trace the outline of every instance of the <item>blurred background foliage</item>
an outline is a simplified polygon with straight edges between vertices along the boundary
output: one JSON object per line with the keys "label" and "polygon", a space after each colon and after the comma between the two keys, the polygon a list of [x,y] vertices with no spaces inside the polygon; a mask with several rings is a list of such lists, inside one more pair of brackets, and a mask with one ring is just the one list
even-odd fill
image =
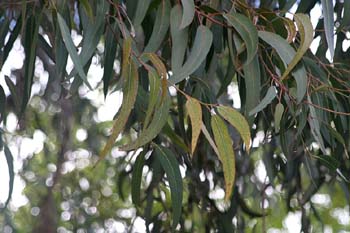
{"label": "blurred background foliage", "polygon": [[[348,156],[350,149],[350,100],[349,59],[350,1],[310,0],[202,0],[126,0],[78,0],[19,0],[13,1],[1,0],[0,5],[0,71],[1,155],[9,176],[9,188],[0,188],[7,198],[1,203],[0,232],[167,232],[174,228],[180,232],[285,232],[287,228],[292,232],[350,232],[349,192],[350,164]],[[229,106],[242,114],[246,120],[219,128],[222,133],[227,128],[233,141],[234,153],[227,150],[235,159],[235,166],[225,170],[223,164],[232,160],[218,156],[230,140],[220,146],[211,123],[212,115],[224,117],[218,108],[222,105]],[[122,103],[122,95],[132,95],[123,80],[132,64],[137,64],[138,84],[137,94],[123,125],[123,134],[116,134],[105,157],[98,162],[99,156],[110,136],[114,118],[122,119],[116,112]],[[155,95],[159,110],[171,101],[163,122],[154,136],[140,146],[122,151],[148,126],[145,122],[152,97],[152,71],[160,84]],[[193,150],[192,137],[197,129],[194,119],[202,121],[208,132],[206,136],[201,132]],[[24,201],[19,204],[15,198],[10,199],[16,179],[23,188]],[[228,172],[235,177],[231,196],[225,200]],[[191,116],[190,109],[200,102],[201,112]],[[245,134],[250,136],[252,147],[243,143]],[[239,125],[249,124],[249,131],[239,131]],[[164,67],[170,77],[164,86]],[[186,105],[191,96],[195,99],[193,105]],[[150,112],[150,119],[157,115],[157,109]],[[289,67],[293,58],[299,56],[293,67]],[[176,211],[181,213],[176,225]]]}

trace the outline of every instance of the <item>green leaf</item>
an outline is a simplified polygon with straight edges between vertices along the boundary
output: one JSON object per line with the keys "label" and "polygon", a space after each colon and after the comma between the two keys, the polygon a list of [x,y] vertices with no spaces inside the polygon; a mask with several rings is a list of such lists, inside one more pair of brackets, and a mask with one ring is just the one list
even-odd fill
{"label": "green leaf", "polygon": [[158,8],[155,22],[152,33],[147,45],[144,50],[144,52],[153,52],[157,51],[161,44],[167,32],[170,22],[170,12],[171,6],[169,0],[162,0]]}
{"label": "green leaf", "polygon": [[254,57],[257,52],[258,46],[258,33],[255,26],[252,23],[250,19],[243,15],[238,13],[231,13],[229,14],[225,14],[223,15],[231,26],[234,28],[243,40],[245,44],[247,51],[247,58],[245,62],[246,63],[250,63]]}
{"label": "green leaf", "polygon": [[202,111],[200,103],[195,99],[190,97],[189,97],[186,103],[186,107],[191,121],[192,134],[191,145],[191,155],[193,156],[201,130],[202,122]]}
{"label": "green leaf", "polygon": [[175,84],[181,81],[193,73],[202,63],[205,59],[210,49],[213,40],[213,36],[211,31],[206,26],[202,25],[200,25],[197,29],[193,47],[185,63],[178,72],[175,72],[173,76],[170,77],[169,82],[173,84]]}
{"label": "green leaf", "polygon": [[[310,126],[311,132],[315,139],[318,143],[321,149],[321,151],[325,154],[327,154],[326,151],[320,129],[320,125],[319,120],[314,107],[310,104],[309,103],[310,116],[308,117],[308,121]],[[311,99],[308,95],[308,102],[312,104]]]}
{"label": "green leaf", "polygon": [[254,118],[250,116],[249,115],[248,113],[256,106],[257,106],[260,100],[261,84],[261,76],[260,65],[258,55],[256,55],[250,63],[245,63],[243,66],[244,75],[245,83],[246,96],[245,107],[245,115],[248,119],[249,125],[253,125]]}
{"label": "green leaf", "polygon": [[141,182],[143,167],[145,163],[145,159],[146,151],[142,151],[137,157],[133,166],[132,174],[131,187],[131,192],[132,202],[135,204],[133,205],[139,206],[140,204],[140,198]]}
{"label": "green leaf", "polygon": [[136,10],[136,12],[134,16],[133,21],[134,27],[140,26],[142,22],[145,17],[150,4],[153,1],[151,0],[138,0]]}
{"label": "green leaf", "polygon": [[8,167],[9,173],[9,188],[8,197],[3,208],[4,209],[6,209],[7,205],[8,205],[10,200],[11,200],[13,190],[14,182],[14,176],[15,176],[14,172],[13,161],[13,157],[11,153],[11,152],[7,146],[4,147],[4,152],[6,159]]}
{"label": "green leaf", "polygon": [[78,55],[75,47],[71,37],[69,29],[62,16],[58,13],[57,12],[57,16],[58,22],[63,40],[68,52],[72,59],[72,61],[80,77],[84,82],[91,91],[92,89],[88,81],[86,75],[84,71],[82,63]]}
{"label": "green leaf", "polygon": [[[263,31],[259,31],[258,33],[260,38],[264,40],[265,42],[269,44],[275,49],[282,60],[287,65],[291,63],[293,59],[296,55],[296,53],[292,47],[287,43],[285,39],[284,39],[278,35],[270,32]],[[299,64],[292,72],[294,78],[295,78],[297,86],[297,99],[298,103],[300,103],[304,97],[307,87],[307,74],[305,69],[303,65]]]}
{"label": "green leaf", "polygon": [[117,50],[117,43],[114,32],[116,32],[118,27],[116,22],[112,23],[114,24],[108,26],[106,30],[106,34],[104,56],[104,61],[103,86],[104,96],[106,97],[108,91],[109,83],[114,74],[113,69],[115,59]]}
{"label": "green leaf", "polygon": [[339,32],[346,27],[349,27],[350,25],[350,1],[344,1],[343,9],[344,9],[343,17],[342,17],[340,25],[337,29],[337,32]]}
{"label": "green leaf", "polygon": [[26,21],[25,33],[24,38],[24,44],[23,44],[25,56],[24,67],[24,90],[22,98],[21,110],[21,114],[23,114],[26,106],[30,98],[34,74],[36,54],[36,48],[38,36],[38,32],[41,18],[41,13],[37,13],[39,14],[35,16],[34,15],[30,16]]}
{"label": "green leaf", "polygon": [[219,156],[219,152],[217,147],[215,143],[207,129],[204,123],[202,123],[202,125],[201,129],[204,135],[208,141],[210,145],[216,154]]}
{"label": "green leaf", "polygon": [[236,110],[231,107],[223,106],[218,106],[217,109],[218,113],[227,121],[238,131],[242,138],[244,143],[249,154],[251,143],[250,144],[251,139],[250,128],[248,123],[244,116]]}
{"label": "green leaf", "polygon": [[[2,54],[0,51],[1,56],[0,61],[0,70],[1,70],[3,65],[7,59],[8,56],[13,47],[14,43],[18,37],[19,33],[21,32],[22,24],[22,15],[20,15],[16,21],[16,22],[15,26],[10,34],[7,42],[3,49]],[[5,38],[7,34],[8,33],[6,33]]]}
{"label": "green leaf", "polygon": [[195,7],[194,0],[181,0],[181,1],[183,8],[183,13],[181,22],[180,29],[182,29],[188,26],[193,20],[195,13]]}
{"label": "green leaf", "polygon": [[[2,86],[0,84],[0,124],[1,122],[4,118],[5,114],[6,98],[6,96]],[[1,150],[1,146],[0,148]]]}
{"label": "green leaf", "polygon": [[340,166],[340,162],[332,156],[330,155],[314,155],[316,158],[320,160],[322,164],[323,164],[327,167],[332,171],[336,171],[339,167]]}
{"label": "green leaf", "polygon": [[284,80],[287,76],[294,68],[303,57],[305,53],[309,48],[313,40],[313,27],[311,22],[309,16],[308,16],[304,14],[295,14],[294,18],[298,27],[299,32],[300,36],[300,45],[296,52],[296,53],[292,60],[288,65],[287,69],[286,69],[281,77],[281,80]]}
{"label": "green leaf", "polygon": [[88,0],[79,0],[79,1],[83,6],[86,12],[86,13],[89,17],[92,22],[94,19],[94,17],[92,9],[90,4]]}
{"label": "green leaf", "polygon": [[155,146],[156,157],[159,161],[166,174],[169,184],[171,192],[172,207],[173,213],[173,218],[172,227],[174,231],[180,220],[181,216],[182,209],[183,189],[182,179],[178,163],[174,154],[168,149],[164,147],[160,146],[156,144],[152,144]]}
{"label": "green leaf", "polygon": [[269,105],[276,96],[277,95],[276,90],[277,89],[273,86],[271,86],[268,90],[265,96],[257,106],[249,112],[249,115],[253,115],[261,111],[268,105]]}
{"label": "green leaf", "polygon": [[160,96],[160,87],[161,85],[159,76],[157,74],[153,68],[150,68],[148,71],[149,85],[149,97],[148,104],[146,112],[146,115],[144,123],[143,129],[146,129],[149,125],[149,123],[151,119],[151,117],[154,111],[158,100]]}
{"label": "green leaf", "polygon": [[276,106],[274,116],[274,120],[275,132],[278,133],[280,128],[280,121],[281,123],[282,116],[284,112],[284,108],[283,104],[279,103]]}
{"label": "green leaf", "polygon": [[112,133],[107,142],[105,146],[99,156],[99,161],[103,159],[110,151],[116,140],[118,136],[124,128],[127,121],[132,110],[134,106],[137,94],[138,88],[138,70],[136,65],[131,59],[127,69],[125,72],[124,80],[123,97],[122,105],[117,117],[114,122],[113,128],[112,129]]}
{"label": "green leaf", "polygon": [[[84,38],[83,36],[81,52],[79,55],[79,58],[81,62],[82,67],[84,67],[88,64],[96,49],[104,30],[105,16],[108,9],[108,3],[105,1],[97,1],[96,17],[92,24],[83,14],[81,15],[84,33]],[[69,75],[69,77],[74,77],[77,73],[76,66]]]}
{"label": "green leaf", "polygon": [[224,121],[217,115],[213,115],[211,118],[211,126],[213,131],[215,142],[217,146],[218,152],[218,156],[222,164],[225,182],[225,200],[228,201],[231,197],[233,189],[235,178],[236,169],[235,166],[235,156],[233,148],[233,143],[226,125]]}
{"label": "green leaf", "polygon": [[334,54],[334,16],[333,1],[331,0],[321,0],[323,16],[324,16],[324,27],[326,38],[326,39],[328,46],[330,52],[331,60],[333,60]]}
{"label": "green leaf", "polygon": [[166,95],[163,101],[159,100],[161,106],[157,105],[152,119],[149,125],[146,129],[142,131],[136,140],[127,145],[122,146],[120,149],[126,151],[133,150],[138,148],[152,141],[159,133],[162,129],[166,123],[168,118],[170,106],[171,106],[171,100],[169,95]]}
{"label": "green leaf", "polygon": [[171,58],[171,65],[173,74],[177,74],[182,66],[183,65],[184,57],[186,52],[188,39],[188,28],[180,29],[182,10],[181,6],[180,5],[176,5],[171,9],[170,26],[172,43]]}

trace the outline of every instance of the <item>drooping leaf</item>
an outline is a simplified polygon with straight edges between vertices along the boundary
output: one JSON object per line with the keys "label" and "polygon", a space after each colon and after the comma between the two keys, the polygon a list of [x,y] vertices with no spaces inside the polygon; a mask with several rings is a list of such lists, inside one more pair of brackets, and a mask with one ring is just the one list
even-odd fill
{"label": "drooping leaf", "polygon": [[344,8],[343,18],[342,16],[341,22],[338,28],[337,27],[337,32],[341,31],[343,28],[348,27],[350,26],[350,1],[344,1],[343,10]]}
{"label": "drooping leaf", "polygon": [[242,138],[244,143],[249,154],[251,143],[250,144],[251,139],[250,128],[248,123],[244,116],[236,110],[230,107],[224,106],[218,106],[217,109],[218,113],[227,121],[238,131]]}
{"label": "drooping leaf", "polygon": [[247,114],[253,109],[253,108],[257,106],[260,100],[261,82],[261,76],[260,65],[258,55],[256,55],[250,63],[245,63],[243,66],[244,75],[245,83],[246,96],[245,107],[245,115],[248,119],[249,125],[252,125],[254,119]]}
{"label": "drooping leaf", "polygon": [[21,114],[23,114],[26,106],[30,98],[34,74],[36,54],[36,48],[38,36],[38,32],[41,18],[41,13],[37,14],[39,15],[34,15],[30,16],[26,22],[25,32],[24,39],[24,50],[25,54],[24,69],[24,87],[22,99],[21,110]]}
{"label": "drooping leaf", "polygon": [[171,192],[171,196],[173,215],[172,228],[174,231],[181,217],[182,207],[183,191],[183,187],[181,175],[178,163],[174,154],[168,149],[164,147],[160,146],[156,144],[152,144],[155,146],[156,157],[160,162],[161,165],[164,170],[168,180]]}
{"label": "drooping leaf", "polygon": [[143,167],[145,163],[145,159],[146,151],[142,151],[137,157],[133,166],[132,174],[131,187],[131,191],[132,203],[133,201],[134,205],[138,206],[140,205],[140,201],[141,183]]}
{"label": "drooping leaf", "polygon": [[202,122],[202,111],[200,103],[195,99],[190,97],[187,101],[186,103],[186,107],[191,121],[192,137],[191,142],[191,156],[194,153],[197,143],[201,130]]}
{"label": "drooping leaf", "polygon": [[217,147],[215,143],[207,129],[205,125],[204,124],[203,122],[202,125],[201,129],[204,135],[208,141],[210,145],[216,154],[219,156],[219,152]]}
{"label": "drooping leaf", "polygon": [[5,81],[10,91],[11,95],[11,96],[13,99],[13,100],[15,107],[16,111],[19,111],[20,105],[19,95],[16,93],[18,93],[15,85],[11,79],[6,75],[5,76]]}
{"label": "drooping leaf", "polygon": [[[96,50],[98,44],[103,33],[104,29],[105,19],[105,15],[108,9],[108,5],[107,1],[97,1],[96,16],[92,23],[84,14],[81,14],[82,21],[84,32],[84,36],[82,42],[81,54],[79,54],[79,58],[82,66],[85,67],[88,65],[91,58]],[[69,75],[69,77],[74,77],[77,73],[77,67],[74,68]]]}
{"label": "drooping leaf", "polygon": [[[16,23],[12,31],[9,36],[7,43],[5,44],[2,52],[0,52],[1,55],[0,60],[0,70],[1,70],[3,65],[7,59],[9,54],[13,47],[14,43],[16,40],[17,39],[22,27],[22,15],[20,15],[18,19],[17,18]],[[5,37],[7,34],[6,32],[6,34]]]}
{"label": "drooping leaf", "polygon": [[249,112],[249,115],[253,115],[263,110],[267,105],[271,103],[274,98],[275,100],[276,94],[277,96],[276,89],[274,86],[271,86],[268,90],[265,96],[257,106]]}
{"label": "drooping leaf", "polygon": [[321,161],[321,163],[328,167],[330,170],[334,172],[335,171],[339,168],[340,164],[340,162],[332,156],[330,155],[314,155],[315,157]]}
{"label": "drooping leaf", "polygon": [[92,89],[88,81],[85,73],[83,67],[82,63],[78,55],[75,47],[71,37],[69,29],[65,21],[62,16],[58,13],[57,12],[57,17],[62,37],[68,52],[72,59],[74,65],[80,77],[84,82],[90,90]]}
{"label": "drooping leaf", "polygon": [[224,14],[224,16],[228,22],[237,32],[243,40],[246,48],[247,50],[247,58],[245,62],[246,63],[250,63],[254,57],[257,52],[258,46],[258,33],[256,28],[252,23],[250,19],[243,15],[239,13],[231,13],[229,14]]}
{"label": "drooping leaf", "polygon": [[14,174],[13,157],[11,153],[11,152],[7,146],[4,146],[4,153],[6,158],[9,174],[9,185],[8,198],[7,198],[4,206],[3,209],[7,209],[6,208],[9,203],[11,199],[13,190],[14,182]]}
{"label": "drooping leaf", "polygon": [[155,22],[151,36],[144,50],[144,52],[153,52],[157,51],[163,40],[167,32],[170,22],[170,12],[171,6],[169,0],[162,0],[158,8]]}
{"label": "drooping leaf", "polygon": [[287,33],[287,38],[286,38],[288,43],[292,43],[297,33],[297,31],[295,25],[293,21],[287,18],[283,18],[284,23],[284,27],[286,28],[288,35]]}
{"label": "drooping leaf", "polygon": [[213,36],[211,31],[206,26],[202,25],[197,28],[197,30],[193,47],[185,63],[178,72],[174,73],[173,76],[170,77],[169,82],[173,84],[175,84],[181,81],[193,73],[202,63],[205,59],[210,49],[213,40]]}
{"label": "drooping leaf", "polygon": [[295,14],[294,18],[298,27],[298,30],[300,35],[300,39],[301,39],[299,48],[297,50],[295,55],[288,65],[288,66],[281,77],[281,80],[284,80],[287,76],[293,69],[303,57],[305,53],[309,48],[313,40],[313,27],[309,17],[307,15],[303,14]]}
{"label": "drooping leaf", "polygon": [[134,16],[133,21],[134,27],[140,26],[142,22],[145,17],[150,4],[153,1],[151,0],[138,0],[137,3],[136,12]]}
{"label": "drooping leaf", "polygon": [[276,106],[274,116],[274,118],[275,132],[278,133],[280,128],[280,124],[284,110],[284,108],[283,104],[279,103]]}
{"label": "drooping leaf", "polygon": [[167,71],[165,66],[159,57],[154,53],[145,53],[141,55],[143,56],[141,57],[145,57],[151,61],[156,69],[158,73],[161,78],[162,84],[162,101],[167,93]]}
{"label": "drooping leaf", "polygon": [[123,146],[119,149],[126,151],[133,150],[138,148],[152,141],[159,133],[166,123],[168,118],[170,106],[171,106],[171,100],[169,95],[166,95],[163,101],[159,100],[158,103],[161,106],[157,105],[152,119],[149,125],[146,129],[141,132],[137,139],[129,144]]}
{"label": "drooping leaf", "polygon": [[80,2],[83,6],[86,12],[86,13],[92,22],[94,19],[94,17],[92,9],[90,4],[88,0],[80,0]]}
{"label": "drooping leaf", "polygon": [[324,27],[326,38],[326,39],[330,53],[331,60],[333,60],[334,54],[334,16],[333,1],[331,0],[321,0],[323,16],[324,16]]}
{"label": "drooping leaf", "polygon": [[[320,147],[322,152],[325,154],[327,154],[324,144],[320,129],[320,125],[319,120],[314,107],[310,104],[309,103],[310,116],[308,117],[308,121],[310,126],[311,132],[314,137],[315,141],[316,140]],[[308,95],[308,102],[312,104],[311,99]]]}
{"label": "drooping leaf", "polygon": [[172,8],[171,12],[170,25],[172,44],[172,48],[171,53],[172,51],[171,62],[171,67],[173,74],[174,74],[178,73],[183,64],[183,62],[186,51],[188,39],[188,28],[180,29],[181,18],[182,14],[182,8],[180,5],[176,5]]}
{"label": "drooping leaf", "polygon": [[233,143],[225,123],[218,115],[213,115],[211,118],[211,124],[214,136],[215,141],[219,154],[219,158],[222,164],[225,182],[225,200],[228,201],[231,197],[233,189],[235,178],[236,171],[235,164],[235,156],[233,148]]}
{"label": "drooping leaf", "polygon": [[106,29],[106,34],[104,54],[104,65],[103,82],[103,86],[104,96],[106,97],[108,91],[109,83],[113,76],[113,67],[116,55],[117,49],[117,39],[115,36],[115,31],[116,33],[118,27],[116,22],[112,23],[114,24],[108,26]]}
{"label": "drooping leaf", "polygon": [[188,26],[193,20],[195,13],[195,7],[194,0],[181,0],[183,8],[183,13],[181,22],[180,29],[182,29]]}
{"label": "drooping leaf", "polygon": [[150,89],[149,90],[149,97],[147,109],[146,111],[146,115],[143,128],[145,130],[149,125],[149,123],[151,119],[151,117],[155,109],[156,104],[160,96],[160,89],[161,85],[159,76],[157,74],[154,70],[155,69],[150,68],[148,72],[149,84]]}
{"label": "drooping leaf", "polygon": [[[264,40],[264,41],[272,46],[286,65],[290,64],[294,57],[295,57],[296,53],[292,47],[281,37],[276,34],[269,32],[263,31],[259,31],[258,33],[260,38]],[[294,78],[295,78],[297,86],[297,99],[298,103],[300,103],[304,97],[307,87],[307,74],[305,69],[303,65],[299,64],[292,72]]]}
{"label": "drooping leaf", "polygon": [[124,81],[125,85],[123,89],[123,99],[120,111],[119,110],[118,115],[113,124],[112,133],[109,138],[107,142],[99,156],[99,161],[103,159],[110,151],[114,144],[118,136],[124,128],[132,109],[133,109],[137,94],[138,88],[138,71],[136,65],[131,59],[125,72]]}
{"label": "drooping leaf", "polygon": [[0,84],[0,124],[1,122],[4,118],[5,114],[6,98],[6,96],[3,88]]}

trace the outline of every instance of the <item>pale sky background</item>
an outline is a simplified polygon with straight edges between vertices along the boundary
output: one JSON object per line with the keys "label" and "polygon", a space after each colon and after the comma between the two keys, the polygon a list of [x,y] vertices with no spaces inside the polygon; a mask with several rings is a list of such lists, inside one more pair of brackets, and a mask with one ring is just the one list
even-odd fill
{"label": "pale sky background", "polygon": [[[15,141],[7,142],[14,158],[14,169],[17,174],[22,168],[22,160],[39,152],[43,149],[43,144],[45,140],[45,134],[38,129],[32,138],[17,136]],[[93,105],[98,106],[97,119],[102,122],[111,120],[120,107],[121,102],[116,103],[116,100],[121,100],[123,95],[119,92],[115,92],[111,94],[104,100],[101,84],[100,87],[90,91],[84,87],[79,90],[79,94],[88,99],[93,100]],[[11,69],[17,69],[22,67],[24,57],[23,48],[17,38],[13,49],[10,54],[0,73],[0,83],[5,91],[6,95],[10,94],[4,79],[4,75],[10,76]],[[301,213],[297,211],[287,215],[283,223],[285,230],[271,229],[267,233],[272,233],[291,232],[289,233],[299,232],[301,227],[300,221],[301,217]],[[3,152],[0,152],[0,204],[6,201],[8,193],[8,170],[6,160]],[[25,205],[28,201],[22,193],[25,184],[18,175],[15,175],[14,188],[10,208],[14,210],[21,206]],[[93,61],[88,74],[89,83],[95,88],[102,78],[103,71],[100,65]],[[32,95],[45,88],[47,82],[48,76],[47,72],[43,69],[42,63],[37,61],[36,64],[36,73],[40,75],[40,83],[33,86]],[[350,224],[350,219],[348,211],[345,207],[344,210],[335,210],[333,216],[338,218],[339,221],[345,224]],[[17,125],[17,117],[13,114],[8,114],[6,129],[8,133],[14,133]],[[320,5],[316,5],[311,14],[311,19],[314,29],[321,14]],[[257,162],[255,171],[263,181],[266,176],[266,171],[263,162]],[[323,194],[316,194],[311,201],[329,204],[330,196]],[[238,88],[234,85],[229,85],[228,92],[233,100],[239,100]],[[136,226],[139,231],[144,231],[144,221],[138,217]],[[315,53],[320,39],[318,36],[313,42],[310,49]],[[76,135],[77,139],[84,140],[86,136],[85,130],[81,130]],[[82,36],[78,36],[73,31],[72,35],[76,46],[80,41]],[[213,193],[214,196],[223,198],[224,190],[215,190]],[[253,140],[253,147],[257,147],[262,140],[257,138]],[[113,228],[123,231],[124,227],[115,222]],[[349,41],[345,40],[343,46],[345,51],[350,45]],[[240,101],[234,101],[234,108],[240,108]],[[73,66],[70,59],[66,70],[71,70]],[[326,233],[332,233],[331,227],[327,226],[325,230]],[[296,11],[296,5],[294,5],[292,12]],[[287,16],[293,18],[292,13]]]}

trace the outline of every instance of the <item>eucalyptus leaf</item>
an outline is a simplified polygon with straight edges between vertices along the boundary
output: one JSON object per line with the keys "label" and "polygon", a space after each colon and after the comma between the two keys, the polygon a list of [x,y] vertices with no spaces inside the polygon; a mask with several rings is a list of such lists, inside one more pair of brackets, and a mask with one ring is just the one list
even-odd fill
{"label": "eucalyptus leaf", "polygon": [[276,92],[276,88],[273,86],[271,86],[268,90],[265,96],[257,106],[249,112],[249,115],[253,115],[261,111],[269,105],[275,98],[277,94]]}
{"label": "eucalyptus leaf", "polygon": [[188,98],[187,102],[186,103],[186,108],[188,112],[191,122],[192,133],[191,146],[191,154],[193,155],[194,152],[196,147],[199,136],[201,131],[202,121],[202,111],[200,103],[195,99],[193,98]]}
{"label": "eucalyptus leaf", "polygon": [[188,26],[193,20],[195,13],[195,7],[194,0],[181,0],[183,8],[183,13],[181,22],[180,27],[180,29],[182,29]]}
{"label": "eucalyptus leaf", "polygon": [[326,38],[326,39],[330,53],[331,60],[333,60],[334,54],[334,16],[333,1],[331,0],[321,0],[322,10],[324,18],[324,27]]}

